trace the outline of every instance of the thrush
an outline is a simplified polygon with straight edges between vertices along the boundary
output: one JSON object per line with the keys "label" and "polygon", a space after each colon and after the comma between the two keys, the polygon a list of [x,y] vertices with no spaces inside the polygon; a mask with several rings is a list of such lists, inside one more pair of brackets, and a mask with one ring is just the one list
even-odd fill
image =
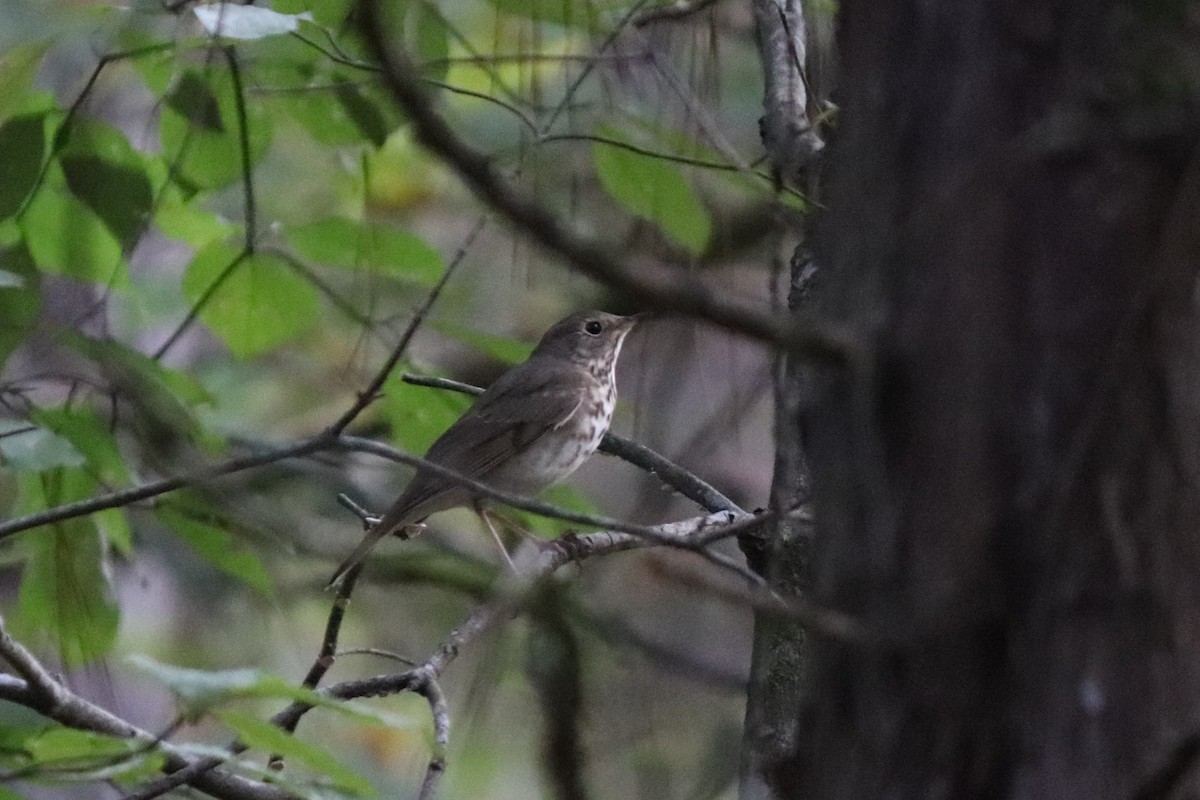
{"label": "thrush", "polygon": [[[433,443],[425,456],[426,460],[504,492],[525,495],[537,494],[575,471],[595,450],[609,427],[617,398],[615,365],[624,340],[637,319],[591,311],[573,314],[553,325],[542,337],[527,360],[503,373],[478,399],[475,404]],[[370,527],[360,544],[338,568],[327,585],[335,587],[381,538],[393,534],[408,538],[413,527],[432,514],[457,507],[474,507],[496,535],[485,515],[482,498],[468,488],[448,478],[418,469],[412,481],[382,517]]]}

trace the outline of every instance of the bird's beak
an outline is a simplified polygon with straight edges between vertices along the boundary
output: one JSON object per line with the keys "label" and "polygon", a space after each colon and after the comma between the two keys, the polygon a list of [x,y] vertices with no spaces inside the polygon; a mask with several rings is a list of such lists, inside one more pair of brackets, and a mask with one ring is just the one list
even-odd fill
{"label": "bird's beak", "polygon": [[627,320],[630,327],[646,321],[652,318],[653,316],[652,312],[645,311],[630,315],[625,318]]}

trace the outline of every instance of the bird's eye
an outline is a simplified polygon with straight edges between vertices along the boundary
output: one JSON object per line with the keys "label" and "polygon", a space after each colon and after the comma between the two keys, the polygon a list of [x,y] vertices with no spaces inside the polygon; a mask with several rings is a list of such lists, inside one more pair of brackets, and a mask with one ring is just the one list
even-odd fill
{"label": "bird's eye", "polygon": [[602,330],[602,326],[600,322],[595,320],[590,320],[585,324],[584,328],[587,333],[594,336],[600,334]]}

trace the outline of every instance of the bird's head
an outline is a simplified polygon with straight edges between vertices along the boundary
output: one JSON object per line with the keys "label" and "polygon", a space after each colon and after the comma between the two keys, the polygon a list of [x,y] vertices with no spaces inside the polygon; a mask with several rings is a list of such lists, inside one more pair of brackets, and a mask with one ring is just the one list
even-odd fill
{"label": "bird's head", "polygon": [[552,326],[543,336],[534,350],[534,355],[565,358],[599,375],[608,372],[616,360],[625,337],[639,320],[641,315],[623,317],[600,311],[587,311],[570,315]]}

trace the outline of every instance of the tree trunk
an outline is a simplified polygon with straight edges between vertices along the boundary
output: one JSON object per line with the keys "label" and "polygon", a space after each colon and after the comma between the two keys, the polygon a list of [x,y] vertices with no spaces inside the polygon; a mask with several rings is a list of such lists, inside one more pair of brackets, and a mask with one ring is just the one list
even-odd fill
{"label": "tree trunk", "polygon": [[828,277],[823,305],[858,327],[863,348],[804,413],[818,519],[813,578],[817,600],[860,616],[881,637],[877,646],[814,642],[794,753],[775,774],[781,794],[815,798],[1118,798],[1168,796],[1174,783],[1196,786],[1188,771],[1200,728],[1200,346],[1195,290],[1200,254],[1200,168],[1196,149],[1200,8],[1196,2],[1012,2],[977,0],[847,0],[842,4],[840,130],[831,150],[817,257]]}

